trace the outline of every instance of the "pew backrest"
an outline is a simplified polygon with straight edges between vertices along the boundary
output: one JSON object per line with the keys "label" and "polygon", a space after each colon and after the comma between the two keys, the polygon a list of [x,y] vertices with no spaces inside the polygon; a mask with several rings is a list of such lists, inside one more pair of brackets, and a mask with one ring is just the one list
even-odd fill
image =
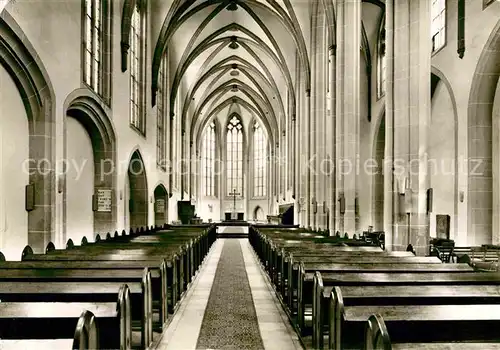
{"label": "pew backrest", "polygon": [[374,314],[369,317],[366,324],[365,335],[365,350],[373,350],[377,349],[386,350],[391,350],[392,348],[390,337],[387,328],[383,319],[379,314]]}

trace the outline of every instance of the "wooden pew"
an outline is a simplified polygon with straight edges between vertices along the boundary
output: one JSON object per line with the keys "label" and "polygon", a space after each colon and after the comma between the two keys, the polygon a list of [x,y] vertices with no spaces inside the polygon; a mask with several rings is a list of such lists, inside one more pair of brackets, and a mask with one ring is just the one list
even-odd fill
{"label": "wooden pew", "polygon": [[[365,272],[355,273],[321,273],[322,283],[324,290],[323,295],[330,295],[334,287],[359,287],[382,286],[392,288],[398,286],[404,286],[409,289],[417,289],[423,286],[472,286],[500,286],[500,276],[495,273],[477,273],[473,272],[451,273],[422,272],[416,273],[409,273],[388,271],[384,273],[369,273]],[[305,319],[298,319],[297,321],[302,330],[305,326]],[[307,276],[312,278],[317,273]]]}
{"label": "wooden pew", "polygon": [[[352,262],[360,261],[356,266],[350,269],[358,270],[365,269],[376,273],[377,267],[380,263],[399,263],[404,261],[413,262],[420,264],[435,264],[431,267],[433,270],[446,271],[456,271],[471,270],[471,268],[465,265],[449,266],[444,266],[439,259],[432,257],[417,257],[409,252],[386,252],[382,251],[378,252],[345,252],[337,251],[337,247],[309,255],[304,255],[300,251],[297,255],[291,254],[287,261],[283,261],[282,268],[285,272],[281,282],[286,289],[283,293],[286,297],[288,306],[293,306],[294,293],[298,291],[301,272],[300,269],[300,260],[305,262],[304,268],[305,272],[315,272],[316,270],[327,269],[329,263],[335,264],[334,268],[336,272],[344,268]],[[416,268],[408,265],[402,266],[398,269],[414,269]],[[334,257],[327,257],[327,255],[337,255]],[[376,265],[370,266],[368,262]],[[406,254],[410,256],[403,256]]]}
{"label": "wooden pew", "polygon": [[[417,257],[409,252],[367,252],[358,254],[355,252],[346,252],[338,251],[332,248],[332,250],[324,253],[307,253],[312,255],[306,255],[299,251],[296,255],[291,253],[286,259],[280,259],[278,268],[276,273],[271,276],[275,278],[274,282],[281,291],[284,298],[288,297],[288,291],[292,291],[298,287],[300,264],[302,262],[309,264],[327,264],[331,263],[342,264],[349,264],[353,262],[360,263],[371,263],[375,264],[386,263],[396,263],[401,262],[421,264],[441,264],[442,262],[436,257]],[[407,256],[399,253],[407,253]]]}
{"label": "wooden pew", "polygon": [[[125,285],[115,293],[117,299],[113,302],[94,302],[90,303],[74,302],[69,303],[59,302],[48,303],[44,302],[0,302],[0,344],[6,340],[61,339],[75,338],[75,330],[89,329],[92,337],[87,339],[93,348],[112,349],[131,349],[131,325],[129,312],[130,308],[129,290]],[[85,334],[77,334],[78,338],[73,343],[77,345],[85,341]],[[82,319],[82,309],[89,312],[95,317],[94,321],[89,314],[84,314]],[[99,336],[96,342],[95,338],[95,332],[91,329],[96,326]]]}
{"label": "wooden pew", "polygon": [[262,230],[264,233],[253,227],[248,231],[252,233],[249,236],[250,242],[261,259],[265,266],[266,256],[270,254],[272,244],[281,241],[286,241],[298,243],[306,241],[310,241],[312,243],[329,243],[339,245],[342,243],[342,239],[335,237],[331,237],[301,229],[283,229],[279,230],[275,229],[269,230]]}
{"label": "wooden pew", "polygon": [[[59,260],[73,258],[77,260],[95,260],[92,256],[107,254],[114,255],[121,254],[128,256],[146,255],[146,254],[159,256],[167,261],[167,268],[171,265],[181,272],[187,283],[191,281],[192,275],[195,271],[189,248],[189,242],[183,240],[178,243],[138,243],[112,242],[91,244],[81,247],[75,248],[70,251],[62,250],[54,251],[48,254],[44,257],[31,258],[31,260],[35,259],[42,260],[51,260],[55,257]],[[88,256],[93,258],[81,258],[81,256]],[[125,260],[135,260],[127,257]],[[113,257],[112,260],[118,260]]]}
{"label": "wooden pew", "polygon": [[[84,255],[88,252],[100,252],[113,249],[126,250],[131,254],[136,254],[144,249],[156,253],[167,252],[170,254],[165,254],[165,258],[173,264],[175,263],[175,259],[179,259],[179,262],[182,263],[182,269],[187,280],[186,283],[190,283],[196,272],[198,267],[195,262],[201,260],[197,257],[195,257],[195,245],[193,239],[185,238],[180,238],[182,239],[170,240],[162,242],[111,242],[91,244],[72,250],[72,255]],[[65,251],[61,251],[57,254],[66,254]],[[53,252],[49,255],[55,255]]]}
{"label": "wooden pew", "polygon": [[[117,291],[123,286],[123,282],[84,282],[80,281],[76,282],[67,281],[63,282],[49,282],[34,279],[34,281],[22,282],[4,281],[0,282],[0,298],[1,302],[44,302],[48,303],[55,302],[83,302],[87,303],[102,302],[112,302],[116,300]],[[144,288],[142,283],[136,283],[130,282],[125,285],[128,288],[130,309],[129,315],[134,326],[140,330],[141,336],[145,343],[152,340],[152,327],[150,315],[152,311],[146,301],[149,299],[144,294]]]}
{"label": "wooden pew", "polygon": [[[404,350],[411,349],[417,349],[438,350],[446,349],[467,350],[500,349],[500,344],[496,338],[491,341],[483,339],[476,340],[476,342],[466,341],[468,342],[458,342],[454,341],[450,342],[427,342],[423,343],[414,339],[419,335],[414,333],[412,334],[413,342],[403,342],[408,340],[397,337],[395,342],[393,342],[389,334],[388,328],[382,316],[378,314],[370,316],[366,322],[365,331],[365,344],[364,349],[367,350],[381,349],[385,350],[400,349]],[[482,322],[482,319],[475,322]]]}
{"label": "wooden pew", "polygon": [[[181,232],[169,231],[169,235],[159,230],[150,234],[136,235],[132,237],[125,237],[121,236],[119,240],[113,239],[85,245],[84,247],[74,247],[70,250],[59,251],[53,250],[48,255],[41,255],[25,254],[24,260],[59,261],[88,261],[99,261],[100,265],[105,260],[112,260],[115,268],[130,260],[136,260],[133,267],[127,262],[127,268],[144,266],[144,261],[154,259],[161,261],[161,256],[157,258],[156,253],[165,254],[166,262],[166,273],[167,289],[166,293],[158,291],[165,286],[159,283],[159,275],[162,275],[161,271],[155,275],[156,270],[152,270],[153,276],[153,297],[157,300],[162,295],[167,295],[168,309],[172,313],[176,304],[195,272],[195,262],[201,264],[202,260],[201,256],[195,258],[194,253],[191,260],[186,259],[186,256],[180,257],[176,254],[182,247],[185,242],[204,235],[208,237],[209,233],[204,230],[197,229]],[[198,248],[198,253],[206,255],[209,241],[205,240],[204,247]],[[162,312],[165,320],[168,312]],[[130,240],[127,244],[123,239]]]}
{"label": "wooden pew", "polygon": [[63,338],[53,339],[10,339],[7,337],[0,340],[0,348],[7,350],[43,349],[70,349],[79,350],[98,349],[98,332],[96,323],[96,319],[93,313],[89,311],[83,311],[78,319],[72,338],[68,335],[58,335]]}
{"label": "wooden pew", "polygon": [[[361,251],[357,251],[356,248],[348,247],[331,247],[328,249],[311,249],[307,245],[302,249],[296,249],[299,247],[287,248],[282,248],[282,252],[278,256],[277,261],[273,262],[270,275],[285,300],[291,306],[291,295],[287,292],[298,288],[299,268],[300,261],[316,261],[335,262],[347,263],[347,260],[352,261],[362,257],[373,262],[373,257],[402,258],[416,258],[411,252],[387,252],[380,250],[368,251],[364,251],[364,248],[360,248]],[[421,261],[433,261],[426,258]],[[440,262],[437,258],[433,258],[435,262]]]}
{"label": "wooden pew", "polygon": [[130,261],[67,261],[51,260],[47,261],[31,260],[26,261],[18,261],[0,262],[0,269],[8,270],[29,269],[50,269],[95,270],[104,270],[141,269],[148,268],[151,274],[151,287],[153,302],[163,300],[164,302],[158,305],[160,316],[164,323],[167,321],[168,313],[172,305],[176,303],[173,298],[175,297],[174,288],[168,287],[167,278],[166,262],[164,260],[159,264],[158,260]]}
{"label": "wooden pew", "polygon": [[[70,269],[60,268],[56,269],[52,268],[34,268],[30,269],[0,269],[0,283],[4,284],[28,283],[45,283],[48,285],[54,282],[71,284],[92,282],[104,284],[109,283],[113,283],[114,287],[118,284],[134,285],[134,290],[140,287],[141,291],[142,300],[139,300],[140,304],[134,307],[129,313],[129,319],[133,315],[139,315],[143,318],[139,321],[141,325],[141,341],[145,347],[149,346],[152,341],[153,325],[151,273],[147,268],[141,269]],[[127,299],[129,304],[130,298],[130,294],[128,286],[127,288]],[[134,301],[138,301],[136,297],[138,293],[134,293]],[[10,298],[16,297],[11,294]],[[160,324],[163,324],[161,317]],[[130,304],[128,308],[130,311]]]}
{"label": "wooden pew", "polygon": [[[28,253],[24,255],[24,261],[62,261],[60,262],[79,261],[93,262],[100,261],[114,261],[116,264],[125,262],[136,261],[142,262],[147,261],[152,261],[160,266],[164,260],[167,272],[163,277],[160,271],[157,275],[154,268],[153,272],[155,281],[154,286],[155,286],[154,295],[160,298],[155,300],[166,302],[169,300],[175,304],[169,306],[170,312],[186,289],[188,281],[188,277],[184,272],[184,265],[180,259],[176,254],[176,250],[174,246],[171,253],[166,249],[152,250],[144,247],[133,249],[113,249],[111,245],[109,248],[98,248],[86,251],[74,249],[45,255]],[[162,290],[165,283],[167,294],[163,294]],[[168,294],[169,290],[173,292]]]}
{"label": "wooden pew", "polygon": [[313,242],[291,241],[287,241],[273,240],[269,245],[261,261],[268,271],[272,271],[271,269],[276,265],[280,255],[284,250],[288,253],[294,253],[299,252],[304,253],[308,252],[313,253],[327,253],[334,249],[337,251],[353,252],[357,252],[357,254],[362,254],[366,252],[385,252],[378,247],[371,246],[353,247],[340,245],[337,243],[319,243]]}
{"label": "wooden pew", "polygon": [[170,249],[174,246],[178,246],[180,250],[178,254],[183,257],[183,263],[190,279],[189,282],[208,252],[209,247],[213,242],[208,231],[197,228],[185,228],[187,229],[165,230],[158,230],[149,234],[132,237],[120,237],[117,239],[102,241],[86,245],[83,249],[92,249],[97,246],[100,247],[107,247],[111,246],[119,248],[126,248],[134,246],[139,246],[143,244],[147,246],[165,247],[166,246]]}
{"label": "wooden pew", "polygon": [[[364,333],[367,320],[374,314],[379,315],[384,319],[387,331],[391,336],[393,343],[399,343],[401,349],[425,349],[432,348],[432,343],[436,346],[438,342],[442,349],[456,349],[461,342],[462,349],[469,349],[473,343],[482,343],[482,347],[475,348],[487,349],[498,348],[498,328],[500,324],[500,305],[463,305],[458,308],[456,305],[404,305],[382,306],[362,306],[344,307],[338,317],[338,328],[337,336],[330,345],[330,349],[363,348]],[[415,344],[410,348],[411,343]]]}
{"label": "wooden pew", "polygon": [[[315,296],[313,302],[313,348],[323,349],[323,343],[325,327],[329,330],[337,330],[335,323],[336,318],[331,315],[337,315],[338,305],[351,306],[415,305],[439,305],[496,304],[500,304],[500,286],[487,284],[479,286],[463,285],[422,285],[418,287],[410,288],[404,285],[392,286],[383,285],[367,286],[348,286],[325,288],[322,282],[321,273],[316,273],[315,278]],[[330,300],[331,296],[335,300]]]}
{"label": "wooden pew", "polygon": [[[373,276],[373,283],[377,283],[377,279],[381,274],[388,280],[394,280],[399,281],[400,276],[409,275],[414,276],[418,282],[420,279],[416,276],[421,275],[429,279],[429,274],[436,276],[443,275],[450,276],[455,275],[460,275],[467,272],[473,273],[471,268],[464,264],[404,264],[398,263],[396,264],[333,264],[324,269],[320,269],[306,270],[304,264],[301,264],[300,271],[300,276],[297,291],[297,297],[292,302],[292,314],[297,313],[297,322],[302,332],[307,332],[311,329],[306,323],[306,310],[312,310],[314,287],[314,275],[318,270],[322,275],[324,284],[329,286],[336,285],[342,280],[343,276],[360,275],[371,283],[370,276]],[[406,281],[402,278],[401,282]]]}
{"label": "wooden pew", "polygon": [[[113,239],[91,243],[78,247],[72,249],[83,250],[93,249],[96,247],[100,247],[132,248],[133,246],[140,247],[141,245],[161,247],[168,246],[170,250],[173,246],[178,247],[179,251],[177,254],[183,257],[184,263],[189,276],[194,274],[202,260],[201,255],[207,252],[202,249],[201,245],[207,246],[203,241],[205,233],[201,231],[190,232],[186,231],[177,232],[173,231],[168,232],[162,231],[157,231],[150,234],[146,234],[138,236],[130,237],[124,236]],[[53,254],[64,252],[64,250],[52,250],[48,253]]]}

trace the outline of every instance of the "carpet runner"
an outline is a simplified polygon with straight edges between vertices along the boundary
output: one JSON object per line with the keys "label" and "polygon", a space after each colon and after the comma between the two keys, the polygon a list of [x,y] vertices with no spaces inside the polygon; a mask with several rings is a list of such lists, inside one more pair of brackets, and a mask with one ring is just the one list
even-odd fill
{"label": "carpet runner", "polygon": [[251,350],[264,349],[263,343],[260,333],[256,313],[239,241],[235,240],[225,240],[220,259],[218,264],[201,328],[197,344],[197,349],[246,349]]}

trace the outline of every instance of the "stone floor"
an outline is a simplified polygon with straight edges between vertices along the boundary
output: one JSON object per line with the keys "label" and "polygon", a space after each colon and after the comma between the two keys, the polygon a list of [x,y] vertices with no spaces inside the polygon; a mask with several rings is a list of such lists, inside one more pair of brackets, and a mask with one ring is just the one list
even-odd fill
{"label": "stone floor", "polygon": [[[212,247],[199,273],[194,280],[179,309],[168,327],[162,336],[157,349],[178,350],[196,349],[201,328],[218,265],[226,239],[219,239]],[[265,276],[247,239],[231,240],[239,242],[247,276],[253,300],[261,339],[265,349],[302,349],[297,336],[289,323],[288,319]]]}

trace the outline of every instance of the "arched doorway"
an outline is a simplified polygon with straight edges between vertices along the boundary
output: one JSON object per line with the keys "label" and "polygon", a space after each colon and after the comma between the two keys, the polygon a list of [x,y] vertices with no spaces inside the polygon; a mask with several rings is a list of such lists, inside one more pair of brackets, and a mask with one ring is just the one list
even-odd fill
{"label": "arched doorway", "polygon": [[168,194],[163,184],[159,184],[154,191],[154,204],[155,226],[161,226],[168,222]]}
{"label": "arched doorway", "polygon": [[145,166],[141,155],[139,151],[135,151],[132,156],[129,164],[128,171],[129,193],[130,195],[128,203],[129,209],[130,227],[134,229],[146,226],[148,222],[148,197],[147,180]]}
{"label": "arched doorway", "polygon": [[253,216],[253,220],[256,222],[265,222],[266,219],[265,216],[263,209],[259,206],[257,206],[254,210]]}

